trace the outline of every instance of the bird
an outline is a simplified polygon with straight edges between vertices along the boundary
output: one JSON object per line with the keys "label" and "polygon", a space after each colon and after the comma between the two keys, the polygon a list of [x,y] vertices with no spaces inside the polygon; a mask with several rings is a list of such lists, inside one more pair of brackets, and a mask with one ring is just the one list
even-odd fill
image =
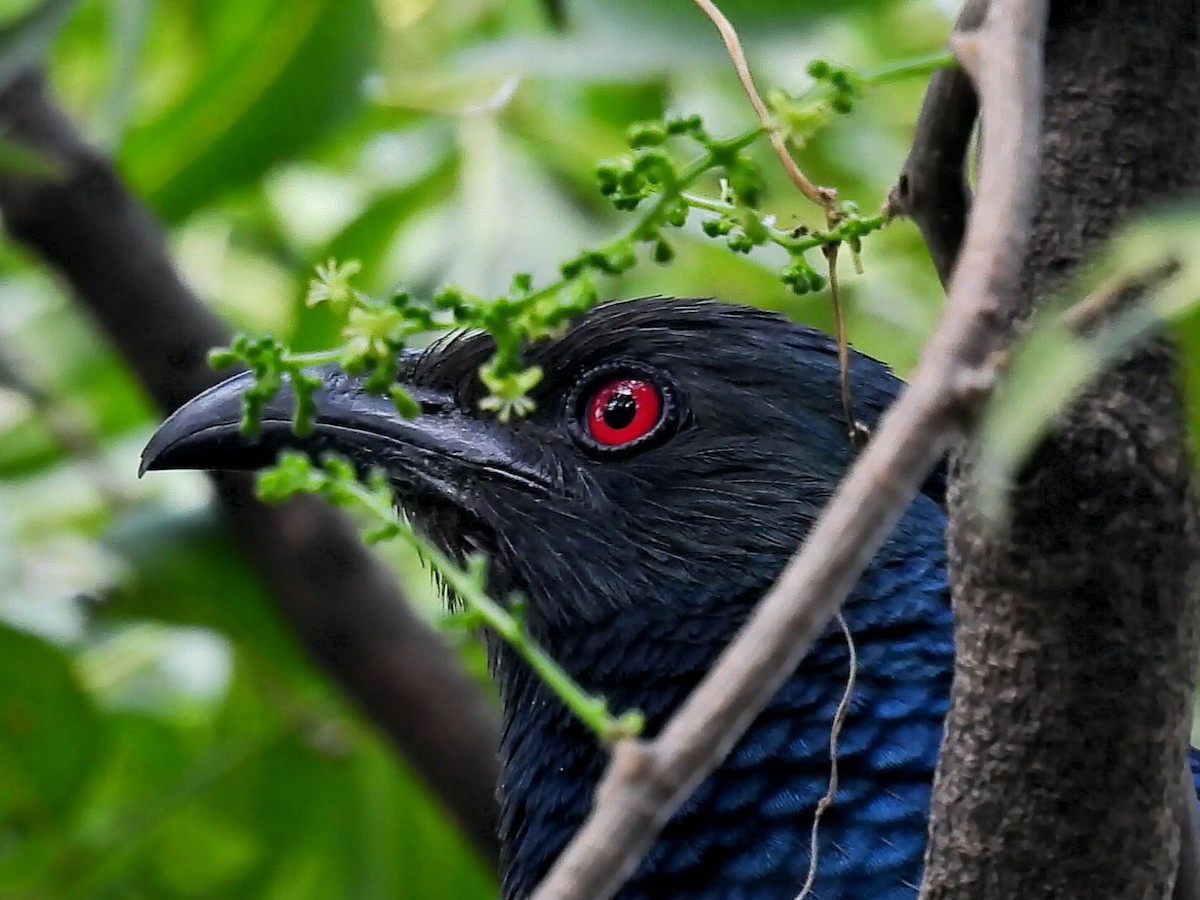
{"label": "bird", "polygon": [[[260,430],[251,437],[237,428],[249,375],[235,376],[189,401],[165,421],[143,451],[142,469],[259,469],[272,463],[281,449],[340,454],[361,468],[385,471],[400,507],[428,540],[456,560],[486,554],[488,591],[497,598],[520,596],[526,630],[580,685],[618,710],[641,710],[647,737],[655,735],[710,668],[804,538],[856,455],[841,400],[838,346],[829,336],[762,309],[711,300],[651,297],[600,304],[560,334],[530,343],[524,360],[542,369],[529,414],[503,421],[479,407],[486,394],[476,374],[496,348],[486,332],[462,332],[400,355],[398,382],[420,406],[412,420],[401,419],[389,398],[368,392],[363,379],[330,366],[317,370],[316,426],[303,436],[291,429],[292,401],[285,386],[264,408]],[[621,899],[779,900],[783,898],[905,900],[916,896],[921,877],[931,788],[953,672],[953,628],[946,569],[944,467],[931,475],[854,586],[837,621],[831,623],[723,761],[674,815],[618,895]],[[499,838],[501,897],[514,900],[530,895],[587,816],[609,753],[510,646],[490,637],[487,656],[502,706]],[[851,349],[848,368],[856,417],[869,428],[898,394],[903,382],[882,363]],[[836,793],[823,807],[836,766]]]}

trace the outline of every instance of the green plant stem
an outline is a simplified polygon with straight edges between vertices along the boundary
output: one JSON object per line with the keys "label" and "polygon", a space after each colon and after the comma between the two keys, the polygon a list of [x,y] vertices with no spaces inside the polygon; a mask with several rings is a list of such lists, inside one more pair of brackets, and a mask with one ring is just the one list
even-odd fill
{"label": "green plant stem", "polygon": [[899,63],[883,67],[862,76],[862,85],[873,87],[895,83],[915,76],[927,76],[940,69],[950,67],[956,63],[952,54],[948,52],[941,52],[905,60]]}
{"label": "green plant stem", "polygon": [[644,719],[640,711],[632,710],[613,717],[605,700],[586,691],[531,638],[520,619],[486,593],[478,576],[461,568],[434,546],[420,537],[401,517],[389,502],[357,481],[335,480],[326,475],[340,496],[349,496],[384,529],[387,535],[396,537],[414,549],[426,559],[473,614],[516,650],[553,692],[604,743],[611,744],[623,738],[636,736],[643,729]]}
{"label": "green plant stem", "polygon": [[[478,327],[491,332],[496,341],[496,353],[480,372],[490,392],[483,407],[495,411],[503,421],[509,414],[523,414],[529,406],[528,392],[541,376],[535,369],[520,370],[520,345],[554,330],[566,316],[593,304],[597,294],[593,279],[597,274],[616,275],[635,264],[637,243],[655,242],[655,258],[665,262],[672,254],[661,234],[665,226],[679,224],[676,214],[679,204],[732,218],[758,213],[686,192],[709,171],[721,169],[768,130],[760,124],[730,138],[712,141],[701,132],[691,135],[703,143],[706,151],[678,172],[668,165],[660,180],[644,189],[657,197],[620,236],[587,251],[564,266],[562,276],[534,291],[527,280],[517,281],[509,295],[488,300],[458,291],[459,300],[436,306],[454,311],[445,327]],[[312,385],[295,376],[305,367],[334,363],[358,366],[373,361],[375,374],[386,387],[394,366],[391,355],[409,334],[435,324],[427,310],[422,318],[405,317],[402,303],[377,307],[348,285],[359,266],[355,263],[338,266],[331,261],[318,269],[318,283],[310,291],[310,302],[350,303],[349,346],[366,343],[353,352],[345,348],[297,354],[278,348],[275,359],[261,357],[261,348],[254,348],[254,358],[242,357],[263,377],[291,373],[297,398],[297,426],[304,427],[310,415]],[[781,247],[796,257],[811,249],[846,242],[858,267],[859,239],[887,224],[883,214],[866,218],[830,211],[828,229],[797,233],[767,226],[764,239]],[[951,54],[941,53],[906,60],[857,77],[858,88],[879,86],[930,73],[953,63]],[[828,104],[836,89],[823,82],[803,101],[810,106]],[[245,428],[252,428],[256,411],[249,406]],[[753,243],[762,243],[763,230],[755,226]],[[578,295],[567,295],[574,285]],[[749,245],[732,249],[749,250]]]}
{"label": "green plant stem", "polygon": [[[848,218],[831,229],[809,231],[797,237],[794,232],[766,226],[769,241],[793,253],[799,253],[831,243],[847,240],[853,236],[861,236],[880,229],[887,224],[888,218],[882,213],[867,217]],[[726,202],[684,193],[680,195],[690,207],[726,216],[732,216],[744,210]]]}
{"label": "green plant stem", "polygon": [[[684,191],[712,169],[717,159],[717,154],[711,150],[696,159],[661,192],[652,206],[638,218],[636,224],[621,234],[595,249],[602,254],[610,254],[618,250],[626,243],[637,240],[641,236],[655,232],[655,226],[674,200],[684,197]],[[719,143],[722,150],[735,152],[748,146],[764,133],[764,128],[756,127]],[[580,276],[561,278],[529,294],[525,300],[531,304],[553,297]]]}
{"label": "green plant stem", "polygon": [[341,347],[326,350],[297,353],[285,353],[284,358],[285,363],[308,367],[336,363],[341,359],[342,353]]}

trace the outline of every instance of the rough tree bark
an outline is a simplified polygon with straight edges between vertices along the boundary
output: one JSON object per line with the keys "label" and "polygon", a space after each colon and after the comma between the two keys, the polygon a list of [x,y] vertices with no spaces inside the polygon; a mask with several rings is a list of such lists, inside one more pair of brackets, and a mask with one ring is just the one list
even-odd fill
{"label": "rough tree bark", "polygon": [[[988,529],[973,509],[971,451],[958,454],[951,469],[949,546],[956,625],[956,670],[947,732],[936,779],[923,898],[1142,898],[1167,896],[1174,880],[1180,845],[1178,806],[1196,664],[1196,624],[1200,547],[1192,470],[1172,351],[1157,339],[1102,377],[1069,411],[1026,466],[1012,497],[1012,525],[1003,533]],[[1195,186],[1200,155],[1200,73],[1196,0],[1062,0],[1052,4],[1047,37],[1040,198],[1022,284],[1021,321],[1131,214]]]}
{"label": "rough tree bark", "polygon": [[[312,659],[342,686],[405,756],[455,818],[482,857],[494,867],[498,851],[495,833],[498,729],[496,711],[458,665],[440,637],[410,610],[391,575],[367,552],[349,524],[315,497],[298,498],[284,505],[265,505],[256,500],[251,479],[239,475],[213,474],[218,500],[237,542],[262,577],[280,611]],[[66,281],[116,345],[159,407],[167,413],[217,380],[204,361],[209,347],[228,343],[228,330],[188,289],[173,266],[157,223],[126,189],[108,162],[90,149],[47,95],[39,72],[26,72],[0,88],[0,131],[40,152],[63,170],[54,179],[0,172],[0,207],[8,233],[32,251]]]}

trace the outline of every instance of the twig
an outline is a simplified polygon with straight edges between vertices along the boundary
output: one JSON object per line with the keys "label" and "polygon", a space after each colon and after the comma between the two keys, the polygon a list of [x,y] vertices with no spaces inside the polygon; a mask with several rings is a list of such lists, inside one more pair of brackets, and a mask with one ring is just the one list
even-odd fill
{"label": "twig", "polygon": [[996,0],[980,32],[954,45],[970,62],[986,113],[979,192],[953,279],[945,316],[926,348],[908,388],[887,414],[805,542],[734,642],[654,741],[620,742],[598,791],[594,809],[534,895],[535,900],[601,900],[611,896],[629,876],[658,833],[696,786],[717,766],[820,635],[950,442],[961,435],[997,381],[994,354],[1005,337],[1004,311],[1013,304],[1033,206],[1041,103],[1042,43],[1046,17],[1046,0]]}
{"label": "twig", "polygon": [[[914,139],[898,180],[890,192],[885,209],[890,215],[908,215],[920,229],[942,284],[948,285],[959,254],[971,201],[966,172],[966,157],[978,111],[978,100],[974,84],[960,65],[935,72],[931,77],[915,127]],[[987,0],[967,0],[956,24],[956,32],[967,32],[979,26],[987,10]]]}
{"label": "twig", "polygon": [[830,774],[826,793],[819,800],[814,813],[810,836],[810,861],[806,880],[795,900],[805,900],[811,894],[819,869],[819,829],[821,820],[826,810],[833,804],[839,786],[838,742],[856,685],[858,660],[856,646],[848,625],[840,612],[835,616],[846,640],[848,651],[849,672],[844,692],[835,712],[830,733]]}
{"label": "twig", "polygon": [[860,450],[865,444],[869,436],[868,429],[855,417],[852,385],[850,381],[849,358],[849,345],[841,303],[837,265],[839,244],[835,242],[824,245],[822,250],[828,264],[830,299],[834,316],[835,334],[839,365],[841,404],[848,437],[853,447]]}
{"label": "twig", "polygon": [[561,702],[606,745],[642,733],[645,718],[639,710],[628,710],[617,716],[611,715],[606,700],[583,689],[529,634],[514,601],[507,607],[493,599],[484,588],[484,557],[476,557],[463,568],[419,534],[398,512],[392,490],[388,484],[368,485],[357,479],[353,466],[344,460],[326,459],[323,467],[315,467],[303,454],[293,451],[283,453],[275,468],[260,474],[259,491],[266,499],[279,500],[299,492],[318,493],[336,505],[356,508],[372,523],[366,532],[368,541],[398,539],[426,560],[467,609],[466,624],[488,627],[506,642],[529,666]]}
{"label": "twig", "polygon": [[789,177],[807,199],[822,208],[831,228],[840,216],[837,207],[837,190],[817,185],[807,178],[798,166],[787,149],[785,139],[772,120],[770,113],[756,88],[746,57],[736,30],[716,5],[710,0],[693,0],[710,19],[718,30],[744,89],[768,137],[773,148]]}
{"label": "twig", "polygon": [[1105,280],[1084,297],[1061,312],[1060,320],[1068,328],[1078,333],[1084,333],[1093,328],[1112,315],[1123,302],[1129,299],[1139,291],[1151,291],[1162,287],[1164,283],[1179,273],[1180,264],[1172,260],[1161,264],[1147,271],[1135,273],[1120,273]]}
{"label": "twig", "polygon": [[[837,189],[817,185],[805,176],[787,149],[785,138],[775,124],[755,85],[749,65],[736,30],[712,0],[693,0],[710,19],[718,30],[744,89],[775,152],[788,176],[804,196],[824,211],[828,230],[832,230],[846,217],[838,205]],[[832,241],[821,248],[827,261],[832,304],[835,320],[839,362],[841,366],[841,396],[848,435],[852,444],[860,450],[867,436],[853,414],[853,399],[848,366],[848,347],[837,288],[837,260],[841,243]],[[889,209],[879,220],[884,224],[892,213]]]}
{"label": "twig", "polygon": [[1133,287],[1133,283],[1126,275],[1119,275],[1108,279],[1086,296],[1060,313],[1062,323],[1074,331],[1081,332],[1090,327],[1102,318],[1106,312],[1110,310],[1120,296]]}

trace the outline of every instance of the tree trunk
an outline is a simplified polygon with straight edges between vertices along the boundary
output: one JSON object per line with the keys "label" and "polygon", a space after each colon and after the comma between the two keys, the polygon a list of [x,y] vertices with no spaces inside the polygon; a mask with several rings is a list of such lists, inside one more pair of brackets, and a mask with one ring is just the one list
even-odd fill
{"label": "tree trunk", "polygon": [[[957,455],[951,470],[949,546],[958,656],[947,731],[936,779],[923,898],[1141,898],[1169,896],[1178,863],[1180,774],[1184,768],[1197,656],[1196,623],[1200,546],[1191,460],[1172,350],[1161,338],[1132,354],[1077,401],[1025,467],[1011,498],[1011,526],[991,531],[975,512],[970,448]],[[1196,0],[1078,0],[1052,4],[1047,35],[1040,197],[1024,274],[1022,319],[1132,215],[1195,186],[1200,158],[1200,82]]]}

